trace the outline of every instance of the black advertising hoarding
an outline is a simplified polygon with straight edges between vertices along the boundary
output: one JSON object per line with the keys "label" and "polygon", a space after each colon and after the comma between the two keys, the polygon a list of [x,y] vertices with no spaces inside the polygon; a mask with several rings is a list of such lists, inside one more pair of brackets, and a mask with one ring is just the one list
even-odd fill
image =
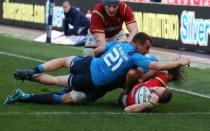
{"label": "black advertising hoarding", "polygon": [[41,1],[39,2],[36,0],[0,0],[0,23],[2,24],[6,24],[24,27],[32,28],[36,28],[43,29],[45,24],[45,1]]}
{"label": "black advertising hoarding", "polygon": [[135,15],[138,22],[139,30],[147,33],[152,36],[154,41],[154,45],[164,47],[174,48],[178,49],[183,48],[188,50],[197,51],[201,51],[210,52],[210,42],[209,44],[210,38],[210,17],[209,13],[210,11],[210,7],[205,7],[183,6],[166,5],[160,4],[147,4],[143,3],[139,4],[129,3],[129,4],[135,12]]}
{"label": "black advertising hoarding", "polygon": [[[46,21],[45,17],[47,12],[48,6],[47,0],[0,0],[0,24],[14,25],[17,26],[32,28],[41,29],[45,29]],[[99,0],[70,0],[73,5],[80,7],[81,11],[85,13],[89,10],[92,9]],[[62,21],[60,20],[62,16],[63,15],[61,6],[62,2],[61,0],[56,0],[55,14],[57,15],[54,18],[55,23],[55,27],[61,27]]]}
{"label": "black advertising hoarding", "polygon": [[[175,48],[177,49],[184,48],[188,50],[210,52],[209,36],[210,34],[210,17],[209,13],[210,11],[210,7],[181,6],[169,5],[158,4],[144,3],[128,3],[129,6],[131,6],[135,13],[135,15],[138,24],[139,30],[147,33],[152,36],[154,41],[154,45],[164,47]],[[46,21],[45,18],[47,11],[47,6],[46,0],[41,1],[37,0],[0,0],[0,23],[33,28],[41,29],[45,29],[45,25]],[[71,0],[72,5],[79,7],[81,11],[85,13],[89,10],[93,8],[96,3],[101,0]],[[56,0],[56,5],[54,13],[54,18],[53,22],[54,27],[62,27],[62,18],[63,12],[60,6],[63,1]]]}

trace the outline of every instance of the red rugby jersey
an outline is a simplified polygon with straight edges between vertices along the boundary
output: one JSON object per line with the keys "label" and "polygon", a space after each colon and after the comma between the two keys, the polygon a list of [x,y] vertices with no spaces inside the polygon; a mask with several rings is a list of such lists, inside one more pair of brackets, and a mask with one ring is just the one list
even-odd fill
{"label": "red rugby jersey", "polygon": [[126,25],[132,23],[136,22],[135,18],[134,17],[132,9],[126,4],[122,2],[120,2],[117,13],[113,16],[112,17],[108,16],[104,8],[104,6],[102,2],[96,5],[92,12],[91,21],[90,31],[92,34],[97,33],[105,33],[105,37],[108,38],[110,38],[116,35],[121,31],[122,31],[122,28],[124,21]]}
{"label": "red rugby jersey", "polygon": [[135,101],[136,94],[139,88],[143,87],[144,86],[145,86],[151,89],[155,87],[166,87],[167,83],[169,82],[169,78],[167,73],[161,72],[157,74],[157,76],[147,81],[143,82],[140,83],[134,86],[131,91],[127,96],[126,101],[126,106],[130,106],[131,105],[136,104],[136,99]]}

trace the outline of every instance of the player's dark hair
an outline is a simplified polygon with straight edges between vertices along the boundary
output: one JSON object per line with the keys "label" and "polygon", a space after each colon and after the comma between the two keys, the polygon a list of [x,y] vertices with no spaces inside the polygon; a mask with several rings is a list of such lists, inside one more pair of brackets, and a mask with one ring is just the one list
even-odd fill
{"label": "player's dark hair", "polygon": [[175,84],[176,85],[181,84],[184,78],[184,73],[185,75],[184,68],[182,67],[176,67],[176,68],[169,70],[168,71],[169,75],[173,75],[172,76],[171,82],[172,80]]}
{"label": "player's dark hair", "polygon": [[148,40],[152,43],[152,38],[147,34],[143,32],[140,32],[138,33],[134,36],[132,41],[133,43],[137,43],[143,45],[147,42],[145,41]]}
{"label": "player's dark hair", "polygon": [[70,0],[63,0],[63,2],[62,3],[68,2],[67,3],[71,4]]}
{"label": "player's dark hair", "polygon": [[172,91],[167,88],[166,87],[162,95],[160,96],[159,97],[159,103],[163,103],[163,104],[167,103],[171,100],[173,95]]}

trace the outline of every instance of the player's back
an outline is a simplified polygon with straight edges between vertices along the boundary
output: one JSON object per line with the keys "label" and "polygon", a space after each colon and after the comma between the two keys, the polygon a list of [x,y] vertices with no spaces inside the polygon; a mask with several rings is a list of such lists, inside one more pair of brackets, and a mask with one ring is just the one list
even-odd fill
{"label": "player's back", "polygon": [[91,73],[93,81],[96,86],[101,86],[118,82],[121,82],[126,79],[125,78],[126,74],[127,74],[128,70],[136,67],[136,65],[133,60],[132,55],[132,54],[137,53],[138,53],[134,47],[129,43],[125,42],[126,43],[121,43],[114,41],[116,42],[109,43],[107,46],[107,50],[104,55],[99,58],[95,58],[92,60],[91,67]]}
{"label": "player's back", "polygon": [[149,80],[138,84],[140,86],[145,86],[149,88],[160,87],[166,87],[168,82],[169,82],[169,77],[167,73],[163,72],[158,72],[160,73],[157,73],[156,77],[153,78]]}

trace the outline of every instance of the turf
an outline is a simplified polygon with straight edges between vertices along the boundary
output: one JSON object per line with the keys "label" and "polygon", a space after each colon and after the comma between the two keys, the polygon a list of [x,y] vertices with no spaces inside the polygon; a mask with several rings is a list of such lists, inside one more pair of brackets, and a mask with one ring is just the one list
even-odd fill
{"label": "turf", "polygon": [[[153,113],[143,114],[129,114],[123,113],[123,108],[117,104],[116,100],[120,90],[116,90],[106,95],[95,103],[84,105],[76,105],[72,106],[64,105],[46,105],[28,104],[16,103],[12,105],[6,105],[0,104],[0,124],[1,130],[45,130],[103,130],[146,130],[144,131],[152,130],[156,131],[161,130],[171,130],[176,131],[185,130],[196,130],[194,131],[202,130],[202,131],[210,129],[210,104],[209,99],[199,97],[187,94],[176,92],[175,91],[173,99],[169,104],[161,105],[155,109]],[[0,51],[2,51],[30,57],[48,60],[59,57],[63,57],[71,55],[77,55],[82,53],[81,49],[73,47],[44,44],[23,40],[11,38],[4,36],[0,36]],[[40,93],[60,90],[56,87],[46,86],[35,83],[25,82],[24,83],[14,80],[12,74],[18,68],[29,68],[39,63],[32,61],[4,55],[0,55],[0,102],[3,103],[5,97],[11,93],[16,88],[22,88],[25,92]],[[183,85],[178,86],[178,88],[182,88],[209,95],[210,94],[209,79],[210,70],[203,70],[194,68],[185,69],[188,77]],[[64,69],[57,72],[54,74],[67,74],[69,71]]]}

